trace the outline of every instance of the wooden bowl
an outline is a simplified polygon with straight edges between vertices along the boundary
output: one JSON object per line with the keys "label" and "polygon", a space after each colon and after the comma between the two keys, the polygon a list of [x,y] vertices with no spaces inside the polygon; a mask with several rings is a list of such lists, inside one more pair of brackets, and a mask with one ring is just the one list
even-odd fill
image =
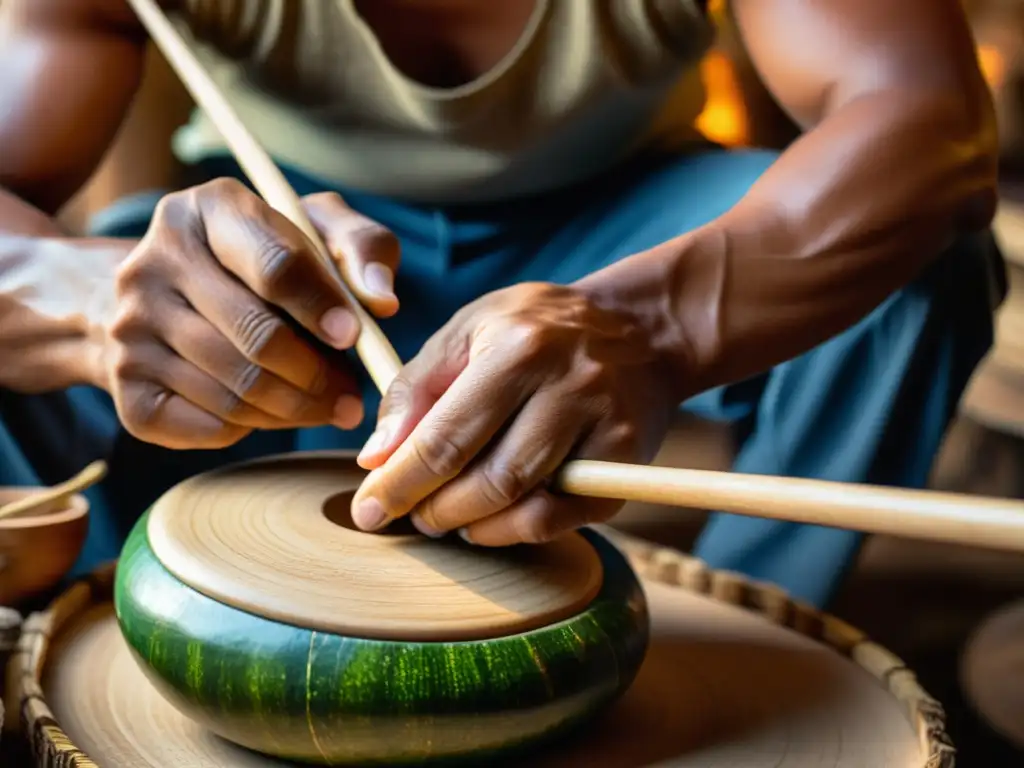
{"label": "wooden bowl", "polygon": [[[89,506],[88,500],[83,495],[73,495],[66,503],[45,505],[31,511],[0,520],[0,605],[13,606],[54,588],[70,570],[79,556],[87,535]],[[28,487],[0,487],[0,505],[40,492],[42,488]]]}
{"label": "wooden bowl", "polygon": [[162,696],[182,714],[229,741],[271,756],[330,765],[464,760],[478,765],[552,738],[596,712],[629,689],[645,656],[649,634],[647,605],[638,580],[619,550],[594,531],[575,533],[549,545],[496,549],[473,547],[454,537],[432,541],[409,528],[376,534],[361,533],[351,524],[350,499],[363,474],[349,455],[295,454],[235,466],[189,479],[164,495],[139,521],[126,542],[115,576],[114,606],[120,629],[138,663]]}

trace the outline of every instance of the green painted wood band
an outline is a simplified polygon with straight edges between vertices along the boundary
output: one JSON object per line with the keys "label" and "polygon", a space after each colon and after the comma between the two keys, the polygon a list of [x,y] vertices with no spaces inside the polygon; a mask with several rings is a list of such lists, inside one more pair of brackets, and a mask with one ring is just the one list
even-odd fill
{"label": "green painted wood band", "polygon": [[414,643],[350,638],[279,623],[214,601],[180,582],[157,561],[146,536],[146,515],[137,522],[124,547],[115,580],[114,605],[121,630],[137,660],[161,693],[183,713],[234,743],[288,759],[330,764],[413,763],[464,758],[475,761],[501,756],[562,733],[623,693],[634,680],[646,651],[649,630],[647,608],[639,582],[622,554],[598,533],[583,531],[602,559],[605,577],[601,592],[581,614],[533,632],[479,641]]}

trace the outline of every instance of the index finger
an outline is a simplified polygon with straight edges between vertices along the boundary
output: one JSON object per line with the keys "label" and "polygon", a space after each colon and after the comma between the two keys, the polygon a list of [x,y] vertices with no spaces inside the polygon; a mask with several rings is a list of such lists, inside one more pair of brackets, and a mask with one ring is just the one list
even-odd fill
{"label": "index finger", "polygon": [[352,515],[357,525],[365,530],[379,529],[395,518],[404,516],[464,469],[512,417],[532,391],[532,383],[511,375],[497,354],[474,358],[384,464],[370,473],[359,488],[353,500]]}
{"label": "index finger", "polygon": [[244,283],[254,294],[283,310],[302,326],[334,349],[347,349],[355,344],[360,329],[359,322],[339,281],[320,256],[314,243],[290,220],[243,187],[239,190],[229,182],[207,185],[199,195],[204,231],[209,247],[223,267]]}

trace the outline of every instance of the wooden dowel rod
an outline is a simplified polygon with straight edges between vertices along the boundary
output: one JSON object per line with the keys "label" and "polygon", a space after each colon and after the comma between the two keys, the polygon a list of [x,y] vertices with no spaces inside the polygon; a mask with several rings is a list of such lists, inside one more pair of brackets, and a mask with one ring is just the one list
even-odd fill
{"label": "wooden dowel rod", "polygon": [[855,530],[865,532],[1003,550],[1024,552],[1024,501],[921,490],[913,490],[826,481],[587,461],[567,462],[555,479],[555,488],[569,494],[677,506]]}
{"label": "wooden dowel rod", "polygon": [[345,283],[335,263],[303,209],[300,199],[279,169],[242,123],[186,42],[153,0],[129,0],[137,16],[180,80],[222,135],[236,160],[265,201],[294,223],[313,243],[321,260],[337,280],[361,324],[361,331],[356,344],[356,352],[380,392],[384,393],[402,366],[400,358],[373,318],[362,306]]}
{"label": "wooden dowel rod", "polygon": [[[1024,551],[1024,504],[1001,500],[815,481],[583,461],[568,462],[558,475],[557,484],[566,493],[707,509],[877,533]],[[316,246],[318,254],[337,279],[362,324],[356,351],[379,390],[384,393],[401,368],[401,360],[371,315],[367,313],[344,282],[334,262],[302,208],[301,201],[278,168],[246,128],[184,40],[153,0],[129,0],[145,28],[190,93],[221,133],[233,155],[262,197],[301,229]]]}

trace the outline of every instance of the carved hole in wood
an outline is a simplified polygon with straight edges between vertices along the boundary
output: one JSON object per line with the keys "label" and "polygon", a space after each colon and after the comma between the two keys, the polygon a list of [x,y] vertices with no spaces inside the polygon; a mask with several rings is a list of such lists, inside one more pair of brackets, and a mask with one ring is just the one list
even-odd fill
{"label": "carved hole in wood", "polygon": [[356,491],[344,491],[330,497],[324,501],[322,509],[324,516],[331,522],[343,528],[359,533],[376,536],[422,536],[412,524],[408,515],[393,521],[389,526],[382,530],[373,532],[365,532],[358,528],[352,518],[352,501]]}

